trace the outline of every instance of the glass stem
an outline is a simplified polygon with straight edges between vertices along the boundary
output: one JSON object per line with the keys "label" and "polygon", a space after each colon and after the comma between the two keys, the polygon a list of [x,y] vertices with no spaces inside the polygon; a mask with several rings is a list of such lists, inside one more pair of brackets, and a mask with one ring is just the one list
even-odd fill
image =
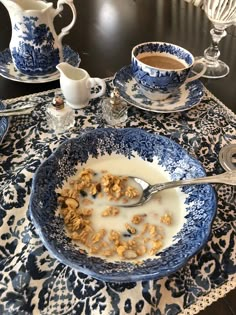
{"label": "glass stem", "polygon": [[207,48],[204,52],[204,56],[208,64],[212,66],[217,65],[218,59],[220,55],[220,51],[218,46],[221,39],[227,35],[227,32],[223,29],[218,29],[215,27],[212,29],[211,29],[210,33],[212,37],[212,41],[211,46]]}

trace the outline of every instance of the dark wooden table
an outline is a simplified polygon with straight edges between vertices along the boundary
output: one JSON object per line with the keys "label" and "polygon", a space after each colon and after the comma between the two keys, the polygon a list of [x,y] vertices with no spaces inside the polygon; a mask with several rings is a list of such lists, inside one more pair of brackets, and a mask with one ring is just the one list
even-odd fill
{"label": "dark wooden table", "polygon": [[[202,55],[204,50],[210,45],[210,32],[211,25],[202,10],[182,0],[92,0],[80,1],[74,0],[78,14],[78,19],[76,24],[69,34],[64,38],[63,43],[68,44],[75,50],[79,52],[82,61],[80,66],[88,71],[91,76],[107,77],[112,75],[123,66],[129,64],[132,47],[140,42],[149,41],[165,41],[175,43],[191,51],[195,56]],[[229,27],[227,36],[220,42],[221,57],[230,67],[230,72],[227,77],[215,80],[201,79],[206,87],[229,108],[236,113],[236,27]],[[16,82],[0,77],[0,98],[6,99],[59,87],[59,81],[40,84],[29,84]],[[236,289],[227,294],[225,298],[219,300],[199,313],[199,315],[236,315]],[[0,47],[1,51],[9,46],[11,34],[11,23],[6,9],[0,3]],[[65,7],[61,18],[56,18],[55,23],[57,30],[69,23],[71,16],[69,9]]]}

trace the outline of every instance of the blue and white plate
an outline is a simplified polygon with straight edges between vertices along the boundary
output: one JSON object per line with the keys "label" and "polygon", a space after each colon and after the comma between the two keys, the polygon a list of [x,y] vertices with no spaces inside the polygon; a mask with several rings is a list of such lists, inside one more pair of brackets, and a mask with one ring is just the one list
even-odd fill
{"label": "blue and white plate", "polygon": [[[126,168],[126,175],[141,175],[154,174],[157,170],[159,175],[164,174],[170,180],[184,179],[204,176],[205,172],[200,163],[189,155],[181,146],[166,137],[156,134],[152,134],[137,128],[126,128],[122,129],[108,128],[101,128],[86,132],[79,137],[65,141],[38,169],[33,178],[29,209],[32,220],[38,233],[49,252],[64,264],[93,277],[104,281],[123,282],[129,282],[143,280],[158,279],[174,272],[186,264],[189,258],[202,248],[207,241],[211,231],[211,226],[216,213],[216,196],[214,190],[210,184],[198,185],[192,185],[180,188],[176,191],[172,190],[166,190],[153,197],[161,198],[161,206],[157,200],[151,200],[159,213],[152,217],[153,208],[147,212],[148,219],[154,224],[158,224],[161,213],[161,208],[165,209],[164,200],[173,202],[173,231],[172,236],[168,238],[166,246],[154,255],[150,257],[139,259],[139,263],[120,259],[115,261],[88,253],[81,245],[75,244],[67,235],[63,220],[58,210],[57,196],[69,180],[84,168],[91,168],[95,170],[97,166],[107,168],[109,164],[113,174],[119,175]],[[119,214],[121,219],[129,221],[128,216],[132,216],[139,210],[144,211],[142,207],[128,209],[123,208],[125,212]],[[118,217],[114,217],[115,223],[109,225],[105,218],[104,225],[105,229],[111,227],[115,229],[123,226]],[[183,207],[180,210],[174,200],[176,193]],[[162,193],[169,193],[165,197]],[[136,167],[138,163],[141,167]],[[93,211],[97,211],[96,207]]]}
{"label": "blue and white plate", "polygon": [[[1,117],[1,114],[0,117],[0,145],[3,140],[7,132],[9,125],[9,119],[6,117]],[[0,108],[1,110],[5,108],[5,107],[1,101],[0,103]]]}
{"label": "blue and white plate", "polygon": [[[9,49],[8,48],[1,52],[0,53],[0,75],[10,80],[26,83],[44,83],[57,80],[59,79],[60,75],[59,71],[46,75],[40,76],[28,76],[30,75],[23,74],[15,68],[12,59],[11,54]],[[66,62],[72,65],[73,66],[78,67],[80,63],[81,60],[79,54],[73,50],[67,45],[66,45],[64,46],[63,47],[63,52],[64,62]]]}
{"label": "blue and white plate", "polygon": [[170,97],[163,101],[153,101],[144,96],[141,91],[137,83],[132,75],[132,71],[130,65],[122,68],[115,74],[113,82],[115,86],[119,88],[120,93],[121,97],[127,101],[130,104],[134,106],[147,111],[151,111],[161,113],[169,113],[174,112],[185,111],[190,109],[198,104],[201,100],[204,94],[204,86],[200,80],[196,80],[188,83],[180,88],[176,90],[175,94],[172,94]]}

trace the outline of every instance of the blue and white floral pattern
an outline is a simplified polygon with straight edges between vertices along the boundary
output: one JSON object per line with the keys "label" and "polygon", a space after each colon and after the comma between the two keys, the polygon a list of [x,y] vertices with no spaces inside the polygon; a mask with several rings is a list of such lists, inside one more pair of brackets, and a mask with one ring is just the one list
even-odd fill
{"label": "blue and white floral pattern", "polygon": [[57,188],[62,187],[64,182],[71,176],[75,175],[78,169],[77,165],[84,167],[90,158],[109,157],[112,153],[124,156],[128,159],[136,159],[136,155],[145,161],[149,162],[152,166],[159,165],[169,174],[172,180],[187,178],[200,177],[205,175],[204,170],[198,161],[189,156],[178,144],[165,137],[148,133],[139,128],[126,128],[122,129],[100,128],[93,131],[89,131],[77,138],[71,139],[62,144],[38,169],[34,176],[29,207],[31,216],[36,227],[37,231],[50,253],[66,265],[101,280],[116,282],[126,282],[157,279],[172,273],[185,264],[206,242],[210,234],[212,222],[215,216],[216,208],[216,197],[211,185],[182,187],[182,191],[186,194],[185,204],[186,208],[185,222],[178,233],[174,237],[171,245],[150,259],[144,260],[142,264],[134,264],[122,261],[113,263],[99,257],[94,257],[83,251],[69,239],[65,230],[63,219],[57,215]]}
{"label": "blue and white floral pattern", "polygon": [[43,75],[52,73],[56,71],[56,66],[60,61],[60,53],[58,47],[54,47],[55,43],[55,40],[51,31],[49,27],[45,24],[38,24],[38,16],[22,16],[22,22],[17,22],[14,24],[12,32],[14,33],[14,37],[18,38],[17,46],[11,45],[11,55],[17,69],[23,73],[31,76],[36,75]]}
{"label": "blue and white floral pattern", "polygon": [[[36,76],[28,75],[22,73],[16,69],[13,63],[11,53],[9,49],[10,48],[8,48],[1,52],[0,53],[0,75],[10,80],[27,83],[42,83],[47,82],[54,81],[59,79],[60,75],[59,71],[57,70],[53,73],[44,75],[40,75]],[[78,52],[74,51],[70,46],[64,44],[63,49],[63,61],[68,63],[75,67],[79,66],[81,60],[79,55]]]}
{"label": "blue and white floral pattern", "polygon": [[[7,132],[9,125],[9,119],[6,117],[1,117],[1,114],[0,117],[0,145],[4,137]],[[0,108],[1,110],[5,108],[4,104],[0,101]]]}
{"label": "blue and white floral pattern", "polygon": [[[152,95],[152,99],[161,99],[159,94],[166,95],[166,97],[171,93],[173,93],[176,88],[180,88],[187,78],[191,70],[191,67],[193,64],[194,59],[190,52],[176,45],[163,42],[164,43],[154,42],[146,42],[148,43],[143,43],[134,47],[132,51],[131,62],[131,67],[133,76],[145,94],[146,93]],[[180,69],[159,69],[155,67],[150,66],[142,62],[140,59],[143,56],[151,55],[157,53],[166,56],[170,56],[175,58],[182,63],[183,63],[183,67]],[[158,94],[160,98],[154,98],[158,96],[154,96]]]}
{"label": "blue and white floral pattern", "polygon": [[[29,217],[28,209],[33,175],[44,160],[48,158],[55,149],[66,140],[78,136],[88,130],[107,126],[101,115],[101,100],[92,100],[89,107],[76,111],[76,123],[74,128],[58,137],[50,132],[46,122],[45,107],[52,100],[54,93],[49,91],[29,98],[36,100],[38,104],[31,115],[12,117],[8,132],[0,146],[0,187],[0,238],[0,314],[29,315],[98,314],[103,315],[111,314],[115,315],[134,314],[177,315],[193,304],[197,304],[199,299],[228,282],[236,272],[236,256],[235,229],[236,209],[235,204],[236,192],[234,187],[221,184],[215,186],[218,198],[217,215],[213,223],[210,237],[206,245],[179,270],[168,276],[158,280],[124,283],[124,284],[100,281],[67,267],[51,256],[42,243]],[[199,160],[209,175],[224,172],[217,158],[221,147],[229,143],[236,143],[236,116],[230,112],[207,92],[199,105],[185,112],[159,114],[141,110],[135,107],[129,107],[129,120],[119,127],[138,127],[152,134],[164,135],[182,145],[188,153]],[[12,105],[16,104],[19,100],[13,100]]]}
{"label": "blue and white floral pattern", "polygon": [[132,75],[132,71],[130,65],[122,67],[115,75],[114,80],[114,85],[118,87],[120,92],[121,97],[125,99],[128,103],[136,107],[140,108],[144,110],[151,111],[159,113],[168,113],[180,111],[184,111],[190,109],[198,104],[201,100],[204,94],[204,86],[200,80],[196,80],[188,83],[180,88],[176,89],[171,96],[166,99],[162,101],[154,101],[147,98],[141,91],[139,86]]}
{"label": "blue and white floral pattern", "polygon": [[194,61],[192,56],[183,48],[169,43],[161,42],[151,43],[153,42],[146,42],[148,43],[144,44],[137,45],[137,48],[135,49],[134,56],[136,57],[141,54],[146,53],[151,51],[152,52],[156,53],[156,52],[165,54],[169,54],[175,56],[179,59],[180,59],[185,63],[190,66],[192,65],[193,61]]}

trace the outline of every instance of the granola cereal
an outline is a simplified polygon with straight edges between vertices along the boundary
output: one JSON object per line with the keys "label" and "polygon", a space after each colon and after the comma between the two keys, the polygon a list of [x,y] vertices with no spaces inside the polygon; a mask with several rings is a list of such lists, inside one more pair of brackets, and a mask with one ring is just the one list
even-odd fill
{"label": "granola cereal", "polygon": [[[58,197],[58,202],[60,209],[66,228],[71,239],[84,245],[86,250],[91,254],[107,257],[112,257],[116,255],[121,259],[128,260],[135,260],[147,254],[154,255],[163,247],[163,242],[164,234],[161,227],[147,222],[148,213],[138,214],[134,213],[126,223],[122,227],[123,232],[116,230],[116,226],[111,226],[107,227],[104,222],[103,227],[94,227],[93,217],[96,211],[96,205],[94,201],[103,199],[124,202],[129,202],[129,200],[139,197],[139,191],[128,183],[128,177],[113,175],[103,169],[99,175],[90,168],[85,168],[80,173],[77,178],[69,182],[69,187],[63,188]],[[107,204],[100,213],[100,217],[105,219],[110,217],[119,218],[122,214],[121,209],[116,206]],[[166,225],[172,225],[172,218],[170,214],[165,214],[160,217],[160,222]]]}

